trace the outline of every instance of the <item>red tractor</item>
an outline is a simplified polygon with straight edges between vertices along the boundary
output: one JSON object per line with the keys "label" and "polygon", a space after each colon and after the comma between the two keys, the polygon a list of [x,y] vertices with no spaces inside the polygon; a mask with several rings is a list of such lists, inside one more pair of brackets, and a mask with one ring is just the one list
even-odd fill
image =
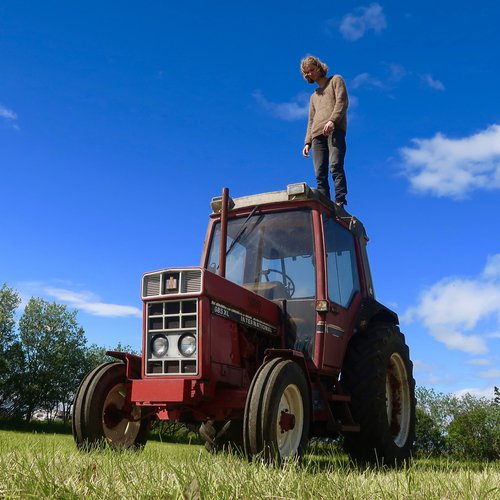
{"label": "red tractor", "polygon": [[146,273],[142,279],[143,321],[142,358],[128,353],[107,352],[120,361],[102,364],[85,376],[77,392],[73,407],[73,434],[78,447],[109,445],[114,448],[144,447],[151,419],[170,420],[197,426],[208,450],[216,451],[233,442],[251,456],[259,454],[272,461],[303,454],[310,437],[334,438],[342,433],[345,449],[354,459],[399,462],[410,457],[415,434],[415,388],[409,351],[398,325],[398,316],[376,300],[366,250],[368,238],[360,221],[304,183],[288,185],[287,190],[231,199],[226,188],[222,196],[214,199],[200,267],[172,268]]}

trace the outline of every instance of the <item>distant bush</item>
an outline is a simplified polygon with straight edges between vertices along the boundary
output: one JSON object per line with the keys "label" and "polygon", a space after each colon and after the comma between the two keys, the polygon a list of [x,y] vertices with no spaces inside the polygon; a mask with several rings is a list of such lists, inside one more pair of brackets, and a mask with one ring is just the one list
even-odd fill
{"label": "distant bush", "polygon": [[32,420],[28,422],[23,418],[13,418],[9,417],[7,418],[0,418],[0,429],[12,431],[33,433],[46,434],[72,434],[71,423],[60,421],[38,421]]}
{"label": "distant bush", "polygon": [[417,408],[416,413],[416,438],[415,443],[417,452],[424,455],[431,456],[439,456],[446,452],[447,448],[445,437],[433,417],[420,408]]}
{"label": "distant bush", "polygon": [[498,398],[493,399],[481,398],[468,394],[461,397],[442,394],[430,389],[418,387],[417,391],[416,436],[415,447],[417,455],[435,456],[446,455],[462,459],[491,460],[500,459],[500,402]]}
{"label": "distant bush", "polygon": [[484,403],[457,415],[448,427],[447,440],[451,454],[461,458],[484,460],[495,460],[500,459],[500,406],[491,403],[489,404]]}

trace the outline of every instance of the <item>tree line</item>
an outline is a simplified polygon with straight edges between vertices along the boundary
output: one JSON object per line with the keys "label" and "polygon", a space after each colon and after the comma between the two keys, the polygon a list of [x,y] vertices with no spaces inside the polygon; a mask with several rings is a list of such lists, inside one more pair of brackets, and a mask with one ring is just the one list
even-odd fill
{"label": "tree line", "polygon": [[454,395],[440,393],[426,387],[417,387],[416,394],[417,399],[416,430],[416,449],[419,454],[429,456],[441,456],[445,455],[476,460],[500,460],[500,391],[498,387],[494,387],[492,398],[479,397],[469,394],[458,397]]}
{"label": "tree line", "polygon": [[[68,420],[75,391],[84,375],[94,367],[110,359],[106,355],[106,348],[94,344],[88,345],[84,330],[78,323],[76,317],[77,311],[69,311],[66,306],[34,297],[30,299],[18,321],[16,319],[16,311],[22,301],[18,293],[4,283],[0,289],[0,416],[30,420],[35,410],[42,410],[50,419],[54,414],[54,409],[59,409],[64,421]],[[118,345],[114,350],[134,352],[130,347]]]}
{"label": "tree line", "polygon": [[[14,316],[21,302],[19,294],[4,283],[0,290],[0,416],[15,417],[29,420],[35,409],[44,410],[49,416],[55,407],[62,409],[64,420],[68,420],[74,395],[81,380],[91,369],[110,359],[105,355],[106,349],[95,344],[88,345],[83,328],[76,322],[77,311],[70,312],[65,305],[48,302],[40,298],[30,298],[18,322]],[[461,397],[443,394],[424,387],[417,387],[416,450],[419,455],[441,456],[445,455],[484,460],[500,459],[500,393],[497,387],[492,398],[479,398],[468,394]],[[134,352],[131,347],[118,345],[112,350]]]}

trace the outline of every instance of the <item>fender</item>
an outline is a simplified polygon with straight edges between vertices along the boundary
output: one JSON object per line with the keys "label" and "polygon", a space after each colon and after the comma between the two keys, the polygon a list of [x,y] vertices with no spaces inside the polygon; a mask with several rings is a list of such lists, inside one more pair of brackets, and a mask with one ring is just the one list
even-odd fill
{"label": "fender", "polygon": [[399,325],[399,319],[396,313],[374,299],[370,297],[368,298],[364,298],[358,313],[356,324],[359,331],[365,331],[371,322],[382,322]]}
{"label": "fender", "polygon": [[126,375],[128,379],[141,379],[141,374],[142,358],[134,354],[122,352],[112,351],[107,351],[106,355],[111,357],[122,361],[126,366]]}

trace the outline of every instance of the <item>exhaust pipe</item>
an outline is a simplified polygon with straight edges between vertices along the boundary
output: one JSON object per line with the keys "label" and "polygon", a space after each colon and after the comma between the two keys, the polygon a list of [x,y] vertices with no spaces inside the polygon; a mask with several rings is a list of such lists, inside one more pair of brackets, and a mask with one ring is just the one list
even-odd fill
{"label": "exhaust pipe", "polygon": [[225,277],[226,269],[226,262],[227,240],[227,227],[228,211],[229,189],[224,186],[222,194],[221,220],[220,243],[218,273],[221,277]]}

